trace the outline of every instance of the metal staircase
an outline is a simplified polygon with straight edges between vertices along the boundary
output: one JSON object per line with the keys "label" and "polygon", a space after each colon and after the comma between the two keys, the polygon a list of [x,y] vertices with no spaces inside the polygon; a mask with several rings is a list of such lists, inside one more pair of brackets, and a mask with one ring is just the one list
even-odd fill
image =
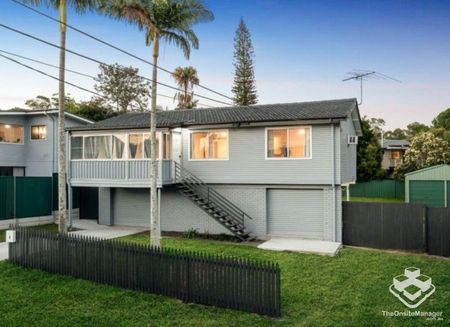
{"label": "metal staircase", "polygon": [[175,181],[180,192],[192,200],[198,206],[242,241],[250,240],[254,238],[249,231],[246,230],[245,225],[245,220],[248,219],[252,220],[252,218],[225,197],[216,191],[207,184],[184,168],[178,163],[174,161]]}

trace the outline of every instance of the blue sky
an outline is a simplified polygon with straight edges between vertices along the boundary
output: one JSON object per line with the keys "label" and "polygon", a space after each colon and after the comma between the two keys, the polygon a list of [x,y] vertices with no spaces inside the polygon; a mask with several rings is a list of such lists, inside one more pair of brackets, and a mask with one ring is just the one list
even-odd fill
{"label": "blue sky", "polygon": [[[385,80],[369,80],[365,83],[364,101],[360,109],[363,115],[385,118],[388,128],[405,127],[409,122],[420,121],[429,124],[434,116],[450,106],[450,0],[416,1],[366,1],[224,0],[210,0],[205,2],[215,14],[215,21],[198,25],[195,29],[200,40],[200,49],[193,51],[189,61],[185,60],[180,50],[170,45],[162,45],[160,65],[170,69],[182,65],[192,65],[198,69],[201,84],[230,95],[233,73],[232,59],[234,33],[240,18],[244,18],[251,32],[255,50],[255,72],[260,103],[290,102],[355,97],[359,96],[358,82],[341,82],[352,69],[375,70],[399,79],[402,83]],[[22,106],[25,100],[40,94],[47,95],[57,92],[57,82],[0,59],[0,108],[5,109],[15,106]],[[144,45],[144,35],[131,26],[93,13],[82,15],[69,11],[69,23],[145,58],[151,59],[151,48]],[[7,0],[1,0],[0,5],[0,22],[28,32],[58,44],[58,25]],[[110,63],[117,62],[138,67],[142,75],[151,76],[151,67],[69,30],[67,47]],[[0,49],[14,52],[58,64],[58,50],[0,28]],[[92,74],[97,74],[97,65],[69,54],[66,67]],[[67,80],[93,90],[93,81],[68,73]],[[88,99],[91,95],[68,86],[67,90],[78,99]],[[173,83],[168,73],[159,72],[160,81]],[[158,102],[165,106],[174,107],[173,100],[160,98]],[[158,92],[173,96],[173,91],[160,87]],[[50,68],[38,67],[56,76],[57,71]],[[57,17],[57,12],[41,7],[43,11]],[[203,94],[219,99],[216,95],[198,89]],[[214,104],[203,99],[204,104]]]}

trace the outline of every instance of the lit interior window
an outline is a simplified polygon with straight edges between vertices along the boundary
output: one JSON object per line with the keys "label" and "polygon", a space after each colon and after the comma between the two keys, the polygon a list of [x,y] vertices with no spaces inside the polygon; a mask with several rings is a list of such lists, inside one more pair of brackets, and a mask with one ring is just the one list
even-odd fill
{"label": "lit interior window", "polygon": [[228,158],[228,131],[216,131],[214,132],[191,132],[191,159],[217,159],[222,160]]}
{"label": "lit interior window", "polygon": [[269,129],[267,133],[267,158],[306,158],[310,157],[310,128],[294,127],[296,128],[285,128]]}
{"label": "lit interior window", "polygon": [[0,142],[4,143],[21,144],[23,143],[23,126],[17,125],[4,124],[0,124]]}
{"label": "lit interior window", "polygon": [[34,140],[42,140],[47,138],[47,126],[43,125],[34,125],[36,126],[31,126],[31,139]]}

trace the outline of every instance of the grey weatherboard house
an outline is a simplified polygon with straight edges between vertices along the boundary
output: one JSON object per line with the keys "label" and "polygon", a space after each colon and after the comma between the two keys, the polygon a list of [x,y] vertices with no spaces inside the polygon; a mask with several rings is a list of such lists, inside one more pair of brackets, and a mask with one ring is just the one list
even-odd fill
{"label": "grey weatherboard house", "polygon": [[[12,109],[10,110],[0,110],[0,176],[52,176],[53,173],[57,173],[57,126],[58,110],[40,110]],[[91,124],[91,121],[70,113],[66,113],[65,121],[67,127]]]}
{"label": "grey weatherboard house", "polygon": [[[356,182],[356,150],[357,136],[361,135],[360,118],[356,99],[326,101],[187,110],[163,111],[157,113],[159,171],[158,178],[158,192],[160,204],[161,231],[185,231],[193,228],[204,233],[231,233],[242,239],[253,237],[289,236],[341,242],[342,221],[341,214],[341,186]],[[70,140],[70,164],[67,181],[71,187],[99,187],[99,223],[109,225],[149,226],[149,113],[129,113],[89,125],[69,128]]]}

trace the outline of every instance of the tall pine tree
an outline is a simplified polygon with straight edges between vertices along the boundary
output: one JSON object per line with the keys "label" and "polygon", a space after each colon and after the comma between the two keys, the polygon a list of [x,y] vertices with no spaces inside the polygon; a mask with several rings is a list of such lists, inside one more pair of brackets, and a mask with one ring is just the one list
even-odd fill
{"label": "tall pine tree", "polygon": [[254,65],[253,63],[254,51],[251,39],[250,33],[243,19],[241,19],[234,39],[235,45],[234,58],[233,62],[235,69],[234,83],[232,90],[234,94],[235,104],[244,106],[256,104],[258,102],[257,97],[256,86],[254,74]]}

